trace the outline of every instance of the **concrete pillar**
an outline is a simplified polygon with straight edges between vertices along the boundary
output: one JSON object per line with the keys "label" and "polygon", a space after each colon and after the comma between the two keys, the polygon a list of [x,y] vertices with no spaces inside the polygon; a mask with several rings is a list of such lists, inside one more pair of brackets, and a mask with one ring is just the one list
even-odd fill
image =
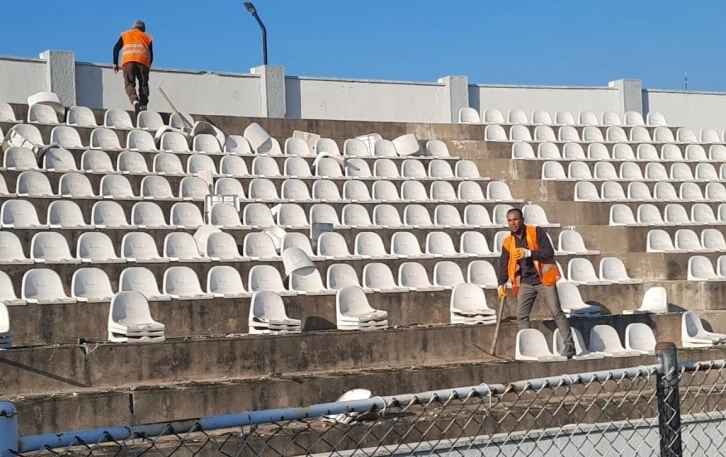
{"label": "concrete pillar", "polygon": [[640,80],[626,79],[621,79],[607,83],[609,87],[616,87],[619,91],[619,113],[622,118],[625,112],[630,111],[634,111],[639,113],[645,117],[643,110],[642,87],[642,83]]}
{"label": "concrete pillar", "polygon": [[257,67],[251,69],[251,73],[260,75],[262,107],[261,117],[280,118],[285,118],[286,114],[285,74],[284,67],[266,65]]}
{"label": "concrete pillar", "polygon": [[469,107],[468,77],[464,76],[449,76],[438,79],[438,84],[444,84],[446,88],[446,103],[448,111],[446,118],[450,123],[457,123],[459,110],[464,107]]}
{"label": "concrete pillar", "polygon": [[59,97],[61,102],[67,107],[76,105],[76,87],[75,64],[75,58],[73,52],[47,50],[40,54],[40,58],[46,61],[46,72],[47,90],[56,93]]}

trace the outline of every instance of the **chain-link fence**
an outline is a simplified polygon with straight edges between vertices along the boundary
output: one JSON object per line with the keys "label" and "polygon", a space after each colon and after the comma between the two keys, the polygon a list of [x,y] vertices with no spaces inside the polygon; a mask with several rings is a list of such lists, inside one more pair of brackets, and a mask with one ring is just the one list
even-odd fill
{"label": "chain-link fence", "polygon": [[471,387],[319,405],[303,408],[280,409],[205,418],[194,421],[22,437],[14,435],[10,424],[17,423],[11,403],[0,404],[0,447],[13,454],[32,455],[44,454],[100,456],[134,455],[165,456],[208,455],[253,456],[333,455],[346,456],[409,455],[513,456],[704,455],[723,455],[726,451],[726,410],[724,361],[677,364],[675,346],[660,346],[656,364],[612,371],[570,375],[498,385],[483,384]]}

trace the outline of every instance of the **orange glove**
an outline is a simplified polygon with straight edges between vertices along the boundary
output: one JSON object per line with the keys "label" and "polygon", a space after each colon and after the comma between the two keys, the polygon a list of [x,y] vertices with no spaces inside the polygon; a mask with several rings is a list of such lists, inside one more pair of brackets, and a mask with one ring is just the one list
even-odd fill
{"label": "orange glove", "polygon": [[507,294],[507,290],[505,285],[503,285],[498,287],[498,295],[500,299],[505,298],[506,298]]}
{"label": "orange glove", "polygon": [[516,260],[520,260],[522,259],[531,257],[531,251],[528,249],[520,248],[516,248],[511,253],[512,257]]}

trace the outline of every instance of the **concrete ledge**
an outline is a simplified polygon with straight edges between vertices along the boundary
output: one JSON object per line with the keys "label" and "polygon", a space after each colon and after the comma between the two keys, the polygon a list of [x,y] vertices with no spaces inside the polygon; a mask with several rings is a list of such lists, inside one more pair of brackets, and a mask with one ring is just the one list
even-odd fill
{"label": "concrete ledge", "polygon": [[[104,343],[18,348],[0,353],[0,364],[6,368],[0,383],[0,391],[9,396],[48,392],[72,392],[81,389],[100,389],[185,382],[195,382],[265,376],[271,373],[315,373],[352,370],[366,370],[423,365],[477,363],[492,362],[492,356],[487,353],[495,326],[447,326],[413,327],[370,332],[348,332],[334,331],[281,336],[256,336],[220,338],[170,340],[160,343],[119,344]],[[626,326],[633,322],[645,322],[653,326],[657,336],[680,342],[681,314],[675,313],[658,316],[605,316],[600,319],[573,319],[573,326],[581,330],[587,342],[590,328],[598,324],[611,324],[623,335]],[[497,355],[513,359],[516,324],[507,320],[502,326]],[[723,311],[708,314],[706,324],[719,328],[726,328]],[[550,340],[555,321],[534,321],[533,325],[543,331]]]}
{"label": "concrete ledge", "polygon": [[[583,361],[572,360],[564,363],[493,362],[461,365],[416,367],[382,370],[348,371],[315,375],[287,375],[241,380],[231,380],[208,383],[179,384],[149,388],[142,387],[109,391],[81,391],[76,395],[64,393],[50,397],[43,395],[29,395],[19,399],[13,399],[18,409],[20,434],[52,433],[57,431],[112,426],[124,423],[131,425],[189,419],[212,415],[273,408],[295,407],[332,401],[347,390],[355,388],[368,388],[376,395],[391,395],[420,392],[453,386],[475,385],[483,382],[494,384],[559,375],[563,373],[571,374],[652,364],[655,358],[651,356]],[[726,357],[726,349],[680,350],[678,356],[680,362],[712,360]]]}

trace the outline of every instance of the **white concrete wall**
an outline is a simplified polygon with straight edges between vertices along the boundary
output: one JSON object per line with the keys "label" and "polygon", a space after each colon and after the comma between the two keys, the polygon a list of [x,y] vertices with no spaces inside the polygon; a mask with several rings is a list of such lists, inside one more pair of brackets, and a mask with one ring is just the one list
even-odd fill
{"label": "white concrete wall", "polygon": [[501,110],[506,118],[509,109],[522,109],[530,116],[532,112],[537,109],[549,111],[554,118],[555,112],[559,110],[569,110],[577,118],[580,111],[592,111],[599,115],[605,111],[618,111],[619,101],[617,89],[608,87],[564,87],[542,86],[504,86],[482,85],[469,85],[469,105],[480,112],[487,108],[495,108]]}
{"label": "white concrete wall", "polygon": [[43,91],[47,91],[46,72],[46,65],[44,61],[35,59],[22,59],[10,57],[0,56],[0,101],[10,103],[27,103],[27,96]]}
{"label": "white concrete wall", "polygon": [[293,77],[287,77],[285,83],[287,118],[351,120],[398,122],[416,122],[439,123],[449,122],[449,102],[444,84],[362,80],[351,80]]}
{"label": "white concrete wall", "polygon": [[644,112],[660,112],[664,114],[669,125],[688,127],[697,130],[704,128],[713,128],[720,131],[726,128],[726,93],[706,93],[677,91],[649,90],[643,90],[643,100]]}
{"label": "white concrete wall", "polygon": [[[260,79],[258,75],[238,74],[221,74],[152,68],[149,79],[150,87],[150,100],[148,108],[155,111],[169,112],[170,110],[158,91],[158,86],[163,89],[179,111],[199,114],[260,117],[262,110],[262,101]],[[131,109],[131,105],[125,92],[122,73],[114,74],[111,66],[77,62],[76,67],[76,98],[79,105],[95,108],[112,108]]]}

